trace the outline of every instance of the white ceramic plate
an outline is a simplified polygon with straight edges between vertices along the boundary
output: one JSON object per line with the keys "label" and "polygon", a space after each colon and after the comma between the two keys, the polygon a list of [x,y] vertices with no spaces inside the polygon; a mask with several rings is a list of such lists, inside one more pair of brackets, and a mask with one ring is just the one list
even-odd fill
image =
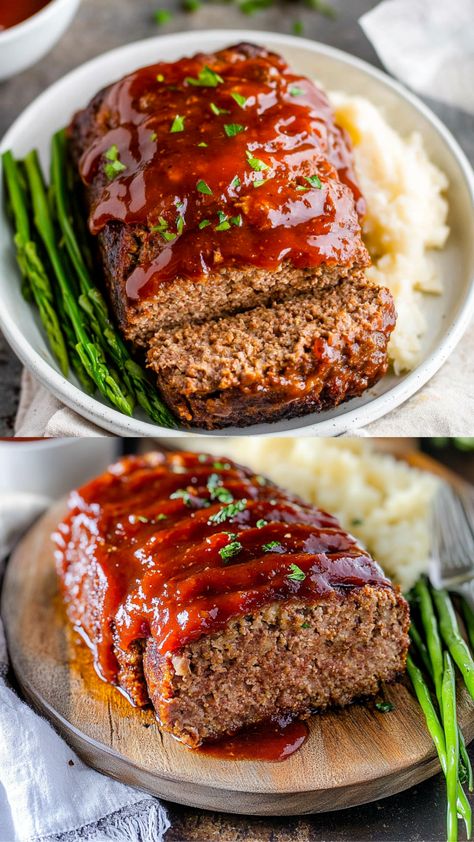
{"label": "white ceramic plate", "polygon": [[[388,118],[402,134],[416,130],[421,133],[430,157],[449,176],[450,234],[447,246],[437,257],[440,262],[445,288],[443,297],[425,297],[429,329],[424,339],[422,361],[413,372],[399,377],[389,375],[359,398],[353,399],[336,409],[298,419],[240,429],[230,428],[213,435],[286,434],[335,435],[353,430],[382,416],[414,394],[440,368],[463,334],[474,310],[474,177],[471,167],[453,137],[423,103],[387,76],[369,65],[343,52],[309,40],[264,32],[220,30],[184,33],[137,42],[112,51],[83,65],[50,87],[27,108],[6,134],[1,149],[12,149],[17,156],[25,155],[33,145],[38,148],[44,165],[48,165],[50,136],[54,131],[67,123],[75,110],[86,105],[98,89],[139,67],[162,60],[173,60],[200,50],[212,51],[233,43],[255,40],[281,53],[302,73],[319,79],[327,89],[362,94],[383,108]],[[86,395],[72,375],[69,380],[63,377],[49,351],[34,310],[22,299],[9,226],[4,218],[0,230],[0,325],[17,356],[43,384],[67,405],[89,420],[119,435],[191,435],[184,431],[171,431],[150,423],[139,410],[133,418],[128,418],[98,399]]]}

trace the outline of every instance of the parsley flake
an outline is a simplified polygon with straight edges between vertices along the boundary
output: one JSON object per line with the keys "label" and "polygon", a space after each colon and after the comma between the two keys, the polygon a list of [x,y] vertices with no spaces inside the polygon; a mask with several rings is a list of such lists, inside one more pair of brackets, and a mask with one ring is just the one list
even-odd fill
{"label": "parsley flake", "polygon": [[230,184],[230,187],[234,189],[240,187],[241,183],[239,176],[236,175],[232,180]]}
{"label": "parsley flake", "polygon": [[283,551],[283,547],[280,543],[276,541],[272,541],[262,546],[262,549],[265,553],[270,552],[274,552]]}
{"label": "parsley flake", "polygon": [[232,92],[231,95],[235,102],[243,109],[247,101],[246,97],[236,92]]}
{"label": "parsley flake", "polygon": [[196,187],[196,189],[203,194],[212,195],[212,191],[211,189],[206,182],[202,179],[201,179],[197,182]]}
{"label": "parsley flake", "polygon": [[207,485],[210,495],[210,500],[218,500],[219,502],[228,504],[233,502],[233,496],[229,490],[223,487],[221,479],[218,474],[211,474],[208,479]]}
{"label": "parsley flake", "polygon": [[258,179],[254,181],[253,182],[253,186],[254,188],[258,188],[262,186],[268,182],[270,180],[268,179]]}
{"label": "parsley flake", "polygon": [[240,214],[238,215],[230,218],[231,225],[232,224],[237,227],[242,227],[243,221],[242,217]]}
{"label": "parsley flake", "polygon": [[167,515],[163,513],[159,513],[156,517],[157,522],[158,521],[161,521],[167,519]]}
{"label": "parsley flake", "polygon": [[204,229],[205,228],[211,224],[211,221],[207,219],[205,219],[201,221],[198,226],[200,230]]}
{"label": "parsley flake", "polygon": [[297,86],[293,86],[289,88],[289,92],[292,97],[302,96],[305,92],[303,89]]}
{"label": "parsley flake", "polygon": [[305,179],[312,187],[320,189],[322,188],[322,184],[317,174],[307,177],[305,177]]}
{"label": "parsley flake", "polygon": [[213,113],[217,116],[230,113],[228,110],[220,108],[213,102],[210,103],[210,108]]}
{"label": "parsley flake", "polygon": [[205,142],[200,142],[200,143],[196,145],[199,147],[208,147],[208,144]]}
{"label": "parsley flake", "polygon": [[256,528],[260,529],[262,528],[268,524],[268,521],[264,519],[259,519],[256,523]]}
{"label": "parsley flake", "polygon": [[171,11],[164,9],[159,9],[154,12],[153,18],[156,24],[160,26],[168,22],[172,17]]}
{"label": "parsley flake", "polygon": [[185,82],[194,86],[215,87],[224,81],[221,76],[206,65],[203,69],[199,71],[198,78],[186,77]]}
{"label": "parsley flake", "polygon": [[213,467],[217,470],[230,470],[231,468],[231,464],[227,462],[223,462],[217,461],[213,463]]}
{"label": "parsley flake", "polygon": [[246,152],[247,161],[252,168],[256,171],[260,172],[269,169],[269,165],[260,159],[253,156],[251,151],[247,149]]}
{"label": "parsley flake", "polygon": [[113,143],[104,154],[104,156],[107,160],[107,162],[104,166],[104,172],[106,176],[110,181],[115,179],[120,172],[124,171],[126,167],[119,159],[119,153],[117,145]]}
{"label": "parsley flake", "polygon": [[229,230],[231,226],[230,222],[228,220],[224,220],[224,221],[220,223],[216,226],[214,230],[217,231],[222,231]]}
{"label": "parsley flake", "polygon": [[152,132],[150,136],[151,141],[156,141],[158,136],[156,132]]}
{"label": "parsley flake", "polygon": [[379,712],[384,713],[390,712],[394,710],[394,704],[388,701],[378,701],[375,703],[375,707]]}
{"label": "parsley flake", "polygon": [[184,122],[185,118],[180,115],[176,115],[170,128],[170,133],[176,133],[184,131]]}
{"label": "parsley flake", "polygon": [[233,124],[224,124],[224,131],[228,137],[233,137],[246,130],[246,127],[240,124],[231,123]]}
{"label": "parsley flake", "polygon": [[170,500],[178,499],[182,499],[184,504],[187,506],[191,506],[191,496],[187,490],[183,489],[179,489],[171,494],[169,498]]}
{"label": "parsley flake", "polygon": [[233,541],[224,547],[219,550],[219,554],[224,561],[234,557],[240,552],[243,548],[241,543],[237,541]]}
{"label": "parsley flake", "polygon": [[300,582],[305,580],[306,576],[302,569],[295,564],[290,564],[291,573],[286,577],[294,581]]}
{"label": "parsley flake", "polygon": [[171,242],[176,238],[176,234],[168,230],[168,223],[163,217],[159,217],[159,224],[151,227],[150,231],[160,233],[163,238],[166,242]]}
{"label": "parsley flake", "polygon": [[306,622],[301,625],[302,630],[303,629],[307,629],[311,628],[310,624],[307,622]]}
{"label": "parsley flake", "polygon": [[233,517],[240,512],[244,511],[247,505],[247,499],[241,499],[222,508],[216,513],[209,518],[208,523],[209,525],[216,524],[220,524]]}

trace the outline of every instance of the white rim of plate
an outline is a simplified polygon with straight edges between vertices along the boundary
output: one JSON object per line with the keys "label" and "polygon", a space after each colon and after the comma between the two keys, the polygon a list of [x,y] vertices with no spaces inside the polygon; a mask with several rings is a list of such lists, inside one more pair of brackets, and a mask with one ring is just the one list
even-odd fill
{"label": "white rim of plate", "polygon": [[[461,307],[436,349],[426,356],[423,362],[398,384],[361,407],[344,412],[334,418],[308,422],[292,429],[258,432],[248,428],[214,431],[171,429],[125,415],[88,395],[60,374],[30,346],[28,352],[23,351],[24,337],[9,313],[0,312],[0,325],[9,343],[20,360],[44,386],[80,415],[100,427],[118,435],[156,436],[158,431],[162,437],[216,436],[221,437],[252,435],[285,437],[296,435],[343,435],[382,417],[412,396],[439,370],[462,337],[474,312],[474,276]],[[420,112],[439,134],[456,161],[466,182],[474,210],[474,172],[466,156],[452,134],[442,122],[418,97],[385,73],[367,62],[339,49],[301,37],[263,31],[220,30],[199,30],[144,39],[113,49],[88,61],[66,74],[46,89],[21,113],[4,136],[0,145],[0,155],[11,146],[10,138],[30,116],[31,112],[41,108],[42,103],[74,77],[87,76],[92,65],[108,60],[112,55],[123,56],[135,52],[140,45],[156,42],[163,45],[178,45],[184,49],[200,39],[223,46],[226,42],[257,41],[283,47],[303,47],[316,54],[324,54],[347,65],[356,67],[389,88]]]}

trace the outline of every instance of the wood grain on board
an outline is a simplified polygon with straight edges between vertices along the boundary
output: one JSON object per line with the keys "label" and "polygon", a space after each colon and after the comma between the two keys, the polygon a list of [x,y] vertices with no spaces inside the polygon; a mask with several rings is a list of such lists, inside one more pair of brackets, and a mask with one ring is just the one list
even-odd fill
{"label": "wood grain on board", "polygon": [[[282,763],[226,761],[191,752],[168,735],[161,732],[150,710],[136,710],[115,688],[102,682],[93,669],[91,655],[66,621],[57,586],[50,534],[65,511],[61,502],[35,524],[17,548],[9,564],[3,592],[3,613],[12,663],[19,683],[28,699],[51,720],[78,754],[90,765],[111,776],[177,803],[218,811],[262,815],[283,815],[335,810],[388,796],[414,785],[438,771],[439,764],[421,712],[408,684],[403,681],[387,688],[386,697],[395,704],[393,712],[383,714],[361,704],[311,717],[310,736],[301,750]],[[458,689],[458,715],[467,743],[474,737],[474,707],[464,687]],[[429,469],[432,461],[422,457],[418,465]]]}

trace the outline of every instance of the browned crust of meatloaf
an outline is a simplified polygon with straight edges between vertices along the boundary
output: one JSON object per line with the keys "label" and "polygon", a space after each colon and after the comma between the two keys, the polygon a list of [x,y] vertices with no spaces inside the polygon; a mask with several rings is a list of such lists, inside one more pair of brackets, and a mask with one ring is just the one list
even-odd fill
{"label": "browned crust of meatloaf", "polygon": [[144,671],[148,692],[163,728],[191,747],[276,715],[287,714],[306,717],[314,709],[346,705],[361,697],[376,695],[382,682],[391,682],[404,670],[408,644],[408,606],[401,596],[391,589],[366,586],[313,603],[297,601],[270,604],[251,615],[232,620],[223,632],[206,636],[174,653],[161,656],[152,637],[147,641],[144,653]]}
{"label": "browned crust of meatloaf", "polygon": [[157,374],[159,386],[167,403],[185,424],[207,428],[256,423],[292,417],[334,406],[351,397],[360,394],[385,374],[387,367],[386,346],[395,322],[393,299],[388,291],[372,284],[345,282],[309,297],[304,297],[230,317],[158,334],[153,340],[148,356],[149,365]]}

